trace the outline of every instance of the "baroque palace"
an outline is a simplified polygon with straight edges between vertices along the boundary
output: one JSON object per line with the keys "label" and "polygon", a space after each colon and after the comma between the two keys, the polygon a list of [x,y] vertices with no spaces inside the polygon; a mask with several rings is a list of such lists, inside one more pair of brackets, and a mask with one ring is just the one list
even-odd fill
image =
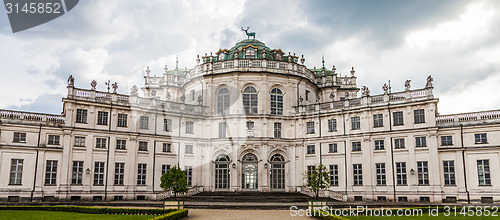
{"label": "baroque palace", "polygon": [[113,84],[111,92],[96,91],[96,81],[91,82],[91,89],[75,88],[73,76],[68,79],[67,96],[63,98],[64,107],[61,115],[53,115],[5,110],[0,110],[0,201],[134,200],[155,199],[170,196],[160,188],[160,176],[173,166],[178,166],[186,172],[191,194],[203,191],[276,191],[312,193],[305,185],[305,174],[319,164],[325,165],[329,173],[331,186],[320,194],[339,200],[395,201],[404,202],[491,202],[500,200],[500,111],[488,111],[449,115],[440,115],[437,111],[438,99],[433,96],[432,76],[427,78],[427,84],[418,89],[411,89],[410,79],[405,82],[405,91],[391,92],[387,85],[383,86],[384,94],[372,95],[367,87],[358,88],[354,69],[343,76],[334,69],[320,68],[306,68],[304,57],[274,49],[255,39],[245,39],[229,49],[220,49],[215,53],[196,58],[197,64],[193,69],[167,68],[158,76],[152,75],[148,67],[144,75],[143,97],[139,97],[137,87],[133,86],[129,95],[117,94],[117,83]]}

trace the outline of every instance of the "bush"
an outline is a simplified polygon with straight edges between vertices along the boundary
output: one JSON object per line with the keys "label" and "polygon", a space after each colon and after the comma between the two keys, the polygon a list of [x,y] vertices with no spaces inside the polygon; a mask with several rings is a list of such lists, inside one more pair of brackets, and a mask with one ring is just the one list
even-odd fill
{"label": "bush", "polygon": [[168,213],[164,215],[159,216],[155,218],[150,219],[152,220],[174,220],[182,218],[187,216],[188,214],[188,210],[186,209],[180,209],[182,210],[173,211]]}
{"label": "bush", "polygon": [[[0,206],[0,210],[19,210],[42,211],[50,211],[71,212],[93,214],[116,214],[123,215],[121,214],[138,215],[140,214],[145,215],[165,215],[165,213],[177,212],[177,209],[165,209],[167,210],[159,209],[140,209],[118,208],[107,208],[97,207],[75,206]],[[186,214],[187,216],[187,209]]]}
{"label": "bush", "polygon": [[312,215],[317,218],[324,220],[347,220],[349,219],[340,216],[332,215],[329,213],[322,210],[314,210],[313,212],[312,210]]}

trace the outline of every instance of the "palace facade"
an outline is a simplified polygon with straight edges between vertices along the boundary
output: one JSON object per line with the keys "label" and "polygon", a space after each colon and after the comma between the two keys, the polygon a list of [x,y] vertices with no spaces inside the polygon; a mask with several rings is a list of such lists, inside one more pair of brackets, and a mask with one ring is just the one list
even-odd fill
{"label": "palace facade", "polygon": [[167,68],[159,76],[153,75],[148,67],[144,76],[143,97],[139,97],[138,88],[134,86],[129,95],[116,93],[116,82],[110,92],[97,91],[95,80],[89,89],[76,88],[70,75],[62,115],[52,115],[4,110],[0,110],[0,201],[128,200],[155,199],[168,196],[160,187],[160,175],[175,165],[186,171],[191,194],[201,191],[280,191],[311,193],[305,186],[305,174],[319,164],[325,165],[329,171],[331,187],[321,194],[340,200],[448,202],[491,202],[500,200],[500,110],[449,115],[440,115],[437,110],[438,99],[433,96],[432,77],[427,77],[427,84],[413,90],[409,80],[405,83],[405,91],[393,92],[384,84],[384,94],[372,95],[367,87],[358,88],[354,69],[343,77],[335,68],[327,69],[323,63],[321,68],[306,68],[304,57],[274,49],[255,39],[245,39],[229,49],[224,49],[197,58],[197,64],[193,69]]}

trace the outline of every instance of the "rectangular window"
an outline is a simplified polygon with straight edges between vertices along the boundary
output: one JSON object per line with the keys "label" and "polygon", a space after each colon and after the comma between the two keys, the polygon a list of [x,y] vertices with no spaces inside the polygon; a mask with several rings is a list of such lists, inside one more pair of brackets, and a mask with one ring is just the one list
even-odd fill
{"label": "rectangular window", "polygon": [[9,185],[21,185],[22,183],[23,164],[23,159],[11,159],[11,167],[10,172]]}
{"label": "rectangular window", "polygon": [[305,134],[314,134],[315,132],[315,123],[312,121],[306,123],[307,133]]}
{"label": "rectangular window", "polygon": [[193,154],[193,145],[185,145],[185,154]]}
{"label": "rectangular window", "polygon": [[74,122],[79,123],[87,123],[87,110],[81,109],[77,109],[76,114],[76,121]]}
{"label": "rectangular window", "polygon": [[444,185],[456,185],[455,180],[455,176],[454,161],[443,161],[444,175]]}
{"label": "rectangular window", "polygon": [[329,146],[329,153],[336,153],[337,151],[337,143],[330,143]]}
{"label": "rectangular window", "polygon": [[426,161],[418,161],[417,164],[417,168],[418,184],[421,185],[429,185],[429,177],[428,166],[428,162]]}
{"label": "rectangular window", "polygon": [[328,122],[328,132],[336,132],[337,130],[337,124],[336,119],[329,119]]}
{"label": "rectangular window", "polygon": [[393,125],[396,126],[404,125],[403,114],[403,112],[401,111],[397,112],[393,112]]}
{"label": "rectangular window", "polygon": [[307,154],[315,154],[315,145],[308,145],[307,148]]}
{"label": "rectangular window", "polygon": [[446,146],[453,145],[453,143],[452,136],[441,136],[441,144],[442,146]]}
{"label": "rectangular window", "polygon": [[143,141],[139,141],[139,144],[138,151],[148,151],[148,142]]}
{"label": "rectangular window", "polygon": [[477,160],[477,164],[478,174],[479,185],[491,185],[490,171],[489,160]]}
{"label": "rectangular window", "polygon": [[376,173],[377,185],[386,185],[386,178],[385,163],[376,163]]}
{"label": "rectangular window", "polygon": [[83,174],[83,166],[84,162],[82,161],[73,161],[72,174],[72,184],[75,185],[80,185],[82,184]]}
{"label": "rectangular window", "polygon": [[140,116],[139,125],[139,129],[149,129],[149,117],[145,116]]}
{"label": "rectangular window", "polygon": [[361,151],[361,142],[352,142],[352,151]]}
{"label": "rectangular window", "polygon": [[173,131],[172,130],[172,126],[173,124],[172,119],[164,119],[164,131],[169,132]]}
{"label": "rectangular window", "polygon": [[119,113],[117,117],[117,127],[127,127],[127,119],[128,115],[126,114],[121,114]]}
{"label": "rectangular window", "polygon": [[126,140],[123,140],[117,139],[116,149],[121,150],[125,150],[126,148]]}
{"label": "rectangular window", "polygon": [[138,170],[137,181],[137,185],[146,185],[146,176],[147,168],[147,164],[138,164]]}
{"label": "rectangular window", "polygon": [[98,125],[107,125],[108,123],[108,112],[98,111],[98,115],[97,122]]}
{"label": "rectangular window", "polygon": [[383,127],[383,114],[374,114],[373,117],[374,123],[374,127]]}
{"label": "rectangular window", "polygon": [[310,179],[313,173],[314,173],[315,167],[314,165],[311,165],[307,166],[307,176],[309,182],[310,180]]}
{"label": "rectangular window", "polygon": [[416,145],[414,146],[419,147],[425,147],[427,146],[426,141],[426,137],[415,137],[416,143]]}
{"label": "rectangular window", "polygon": [[124,183],[124,175],[125,163],[115,163],[115,177],[114,184],[117,185],[123,185]]}
{"label": "rectangular window", "polygon": [[189,134],[193,134],[194,132],[194,123],[190,121],[186,121],[186,129],[185,133]]}
{"label": "rectangular window", "polygon": [[416,124],[421,123],[425,123],[425,116],[424,109],[420,109],[418,110],[414,110],[414,123]]}
{"label": "rectangular window", "polygon": [[219,135],[218,133],[219,138],[226,138],[226,126],[227,126],[226,122],[220,122],[219,125]]}
{"label": "rectangular window", "polygon": [[406,162],[397,162],[396,165],[396,169],[397,185],[407,185],[407,179],[406,166]]}
{"label": "rectangular window", "polygon": [[283,125],[279,122],[275,122],[274,125],[274,138],[279,138],[283,137],[281,135],[281,125]]}
{"label": "rectangular window", "polygon": [[310,96],[310,92],[311,91],[307,90],[305,92],[305,97],[306,101],[310,101],[309,96]]}
{"label": "rectangular window", "polygon": [[60,136],[58,135],[49,135],[48,138],[48,145],[59,145],[60,143]]}
{"label": "rectangular window", "polygon": [[171,152],[171,143],[163,143],[163,147],[162,152]]}
{"label": "rectangular window", "polygon": [[94,171],[94,185],[99,185],[97,186],[104,185],[105,165],[104,167],[105,163],[106,162],[95,162]]}
{"label": "rectangular window", "polygon": [[45,181],[45,185],[56,185],[57,173],[57,165],[58,161],[54,160],[47,160],[46,163]]}
{"label": "rectangular window", "polygon": [[74,146],[79,147],[85,147],[85,137],[81,137],[77,136],[75,137]]}
{"label": "rectangular window", "polygon": [[375,140],[374,142],[375,146],[375,150],[384,150],[385,148],[384,144],[384,140]]}
{"label": "rectangular window", "polygon": [[246,137],[254,137],[254,122],[252,121],[247,121],[246,124]]}
{"label": "rectangular window", "polygon": [[192,185],[192,166],[187,166],[186,165],[185,170],[187,181],[187,185],[190,186]]}
{"label": "rectangular window", "polygon": [[483,133],[479,134],[475,134],[475,142],[476,144],[481,143],[487,143],[487,137],[486,133]]}
{"label": "rectangular window", "polygon": [[405,145],[404,138],[400,138],[398,139],[394,139],[395,147],[395,149],[404,149],[405,147]]}
{"label": "rectangular window", "polygon": [[106,148],[106,146],[107,138],[96,138],[96,148]]}
{"label": "rectangular window", "polygon": [[338,166],[339,165],[330,165],[330,185],[334,186],[338,186],[339,185]]}
{"label": "rectangular window", "polygon": [[358,116],[354,117],[351,117],[351,129],[354,130],[359,130],[360,128],[360,117]]}
{"label": "rectangular window", "polygon": [[18,143],[26,143],[26,133],[24,133],[14,132],[13,138],[13,142]]}
{"label": "rectangular window", "polygon": [[362,164],[353,164],[353,183],[356,187],[357,186],[363,185],[362,172]]}
{"label": "rectangular window", "polygon": [[166,174],[170,169],[171,165],[167,165],[163,164],[162,167],[162,176],[165,172]]}

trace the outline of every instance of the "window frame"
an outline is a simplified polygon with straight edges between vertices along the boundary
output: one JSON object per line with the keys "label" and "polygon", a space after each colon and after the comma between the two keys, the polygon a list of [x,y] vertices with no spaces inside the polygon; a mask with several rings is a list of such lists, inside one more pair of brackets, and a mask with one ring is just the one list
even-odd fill
{"label": "window frame", "polygon": [[26,143],[27,137],[27,133],[23,132],[14,132],[13,135],[13,141],[11,142],[16,143]]}
{"label": "window frame", "polygon": [[45,182],[44,180],[45,185],[52,185],[52,186],[57,184],[57,169],[58,161],[56,160],[48,160],[46,161],[45,178]]}
{"label": "window frame", "polygon": [[270,103],[271,115],[283,115],[283,108],[284,100],[284,96],[280,88],[274,88],[271,90],[270,99]]}
{"label": "window frame", "polygon": [[419,136],[415,137],[415,147],[427,147],[427,145],[426,136]]}
{"label": "window frame", "polygon": [[393,126],[403,126],[404,124],[404,115],[403,111],[396,111],[398,112],[393,112]]}
{"label": "window frame", "polygon": [[252,86],[248,86],[243,89],[242,94],[242,98],[244,114],[247,115],[258,115],[258,91]]}
{"label": "window frame", "polygon": [[379,128],[384,126],[383,119],[383,114],[381,113],[377,114],[374,114],[373,117],[373,124],[374,122],[373,127],[375,128]]}
{"label": "window frame", "polygon": [[143,163],[139,163],[137,167],[137,185],[140,186],[146,186],[147,178],[147,164]]}
{"label": "window frame", "polygon": [[441,136],[441,146],[452,146],[453,144],[453,136],[451,135],[444,135],[446,136]]}
{"label": "window frame", "polygon": [[386,170],[385,163],[377,163],[375,164],[376,172],[376,176],[377,186],[383,186],[387,185]]}
{"label": "window frame", "polygon": [[418,110],[414,110],[414,124],[420,124],[425,123],[425,109],[416,109]]}
{"label": "window frame", "polygon": [[148,130],[149,128],[149,117],[147,116],[140,116],[139,121],[139,129]]}
{"label": "window frame", "polygon": [[117,127],[125,127],[129,126],[127,124],[128,120],[128,116],[127,114],[119,113],[118,112],[117,119]]}
{"label": "window frame", "polygon": [[408,185],[407,170],[406,162],[396,162],[396,182],[397,186],[406,186]]}
{"label": "window frame", "polygon": [[359,130],[361,129],[360,122],[360,116],[354,116],[352,117],[351,118],[351,130]]}
{"label": "window frame", "polygon": [[98,111],[97,118],[97,123],[95,124],[99,125],[103,125],[107,126],[108,124],[108,119],[109,113],[105,111]]}
{"label": "window frame", "polygon": [[315,154],[315,145],[307,145],[307,147],[306,151],[308,152],[305,152],[309,155]]}
{"label": "window frame", "polygon": [[88,112],[88,110],[84,109],[77,109],[76,112],[75,123],[78,123],[87,124]]}
{"label": "window frame", "polygon": [[351,142],[351,147],[352,147],[351,151],[354,152],[361,152],[362,150],[361,142],[359,141],[355,141]]}
{"label": "window frame", "polygon": [[444,178],[443,176],[444,185],[447,186],[456,186],[455,171],[454,160],[445,160],[447,161],[443,161],[443,172]]}
{"label": "window frame", "polygon": [[306,134],[314,134],[315,132],[315,122],[313,121],[309,121],[307,122],[306,123]]}
{"label": "window frame", "polygon": [[426,186],[430,184],[429,177],[429,172],[428,161],[417,161],[417,173],[418,185],[424,185]]}

